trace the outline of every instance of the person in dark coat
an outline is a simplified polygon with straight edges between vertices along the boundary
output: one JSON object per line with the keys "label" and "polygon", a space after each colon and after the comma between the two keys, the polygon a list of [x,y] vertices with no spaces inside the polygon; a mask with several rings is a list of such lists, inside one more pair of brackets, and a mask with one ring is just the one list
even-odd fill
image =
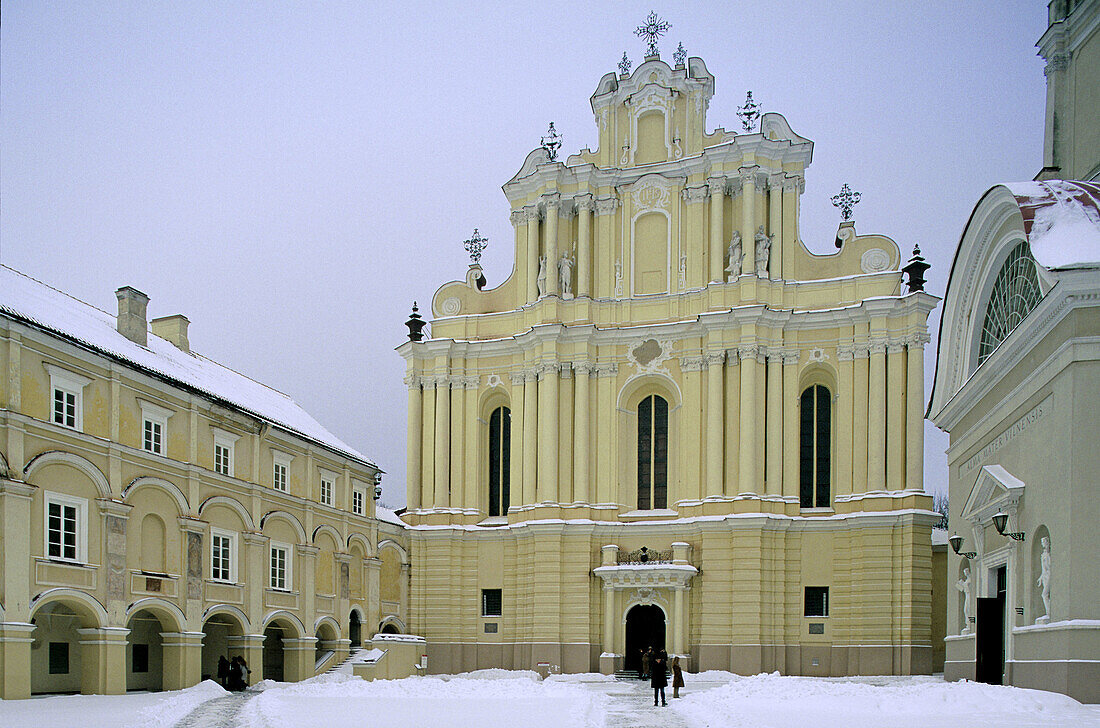
{"label": "person in dark coat", "polygon": [[230,664],[225,656],[220,656],[218,662],[217,673],[217,677],[223,688],[228,689],[228,681],[230,669]]}
{"label": "person in dark coat", "polygon": [[679,698],[679,689],[684,686],[684,681],[679,656],[673,658],[672,665],[674,698]]}
{"label": "person in dark coat", "polygon": [[230,685],[229,689],[235,691],[244,691],[247,686],[247,677],[250,671],[243,657],[238,655],[234,657],[230,665],[229,672],[229,681]]}
{"label": "person in dark coat", "polygon": [[655,654],[650,664],[651,685],[654,690],[654,705],[658,706],[658,696],[662,706],[668,706],[665,697],[665,688],[667,684],[667,653],[662,650]]}
{"label": "person in dark coat", "polygon": [[650,668],[652,656],[652,647],[647,650],[642,652],[641,663],[641,679],[648,679],[650,675]]}

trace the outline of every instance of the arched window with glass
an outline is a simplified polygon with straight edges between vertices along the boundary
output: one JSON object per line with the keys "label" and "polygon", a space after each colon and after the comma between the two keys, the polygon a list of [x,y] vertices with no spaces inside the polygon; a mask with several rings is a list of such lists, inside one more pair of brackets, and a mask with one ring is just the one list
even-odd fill
{"label": "arched window with glass", "polygon": [[831,396],[828,387],[818,384],[805,389],[800,398],[800,507],[805,508],[823,508],[831,506],[831,445],[832,441]]}
{"label": "arched window with glass", "polygon": [[986,309],[979,344],[977,364],[983,363],[1001,343],[1038,304],[1042,296],[1036,271],[1036,265],[1027,242],[1022,241],[1012,249],[1003,264],[994,282]]}
{"label": "arched window with glass", "polygon": [[642,399],[638,406],[637,452],[638,456],[638,510],[663,509],[667,507],[668,439],[668,401],[658,395],[649,395]]}
{"label": "arched window with glass", "polygon": [[494,409],[489,418],[488,449],[489,474],[488,479],[488,516],[493,517],[506,515],[509,507],[510,491],[510,443],[511,413],[508,407],[502,406]]}

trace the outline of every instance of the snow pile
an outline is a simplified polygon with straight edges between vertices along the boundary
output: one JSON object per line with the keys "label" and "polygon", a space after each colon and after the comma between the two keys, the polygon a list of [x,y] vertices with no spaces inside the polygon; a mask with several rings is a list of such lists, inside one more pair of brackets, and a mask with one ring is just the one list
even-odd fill
{"label": "snow pile", "polygon": [[472,673],[442,677],[412,677],[399,680],[366,681],[339,673],[328,674],[298,683],[274,685],[244,705],[239,717],[242,728],[363,728],[407,728],[411,726],[445,726],[449,728],[483,728],[488,725],[514,725],[526,728],[585,728],[604,725],[607,697],[578,685],[538,680],[536,673],[501,670],[483,670]]}
{"label": "snow pile", "polygon": [[1028,237],[1029,246],[1036,261],[1047,268],[1088,267],[1100,264],[1100,211],[1093,189],[1086,183],[1055,181],[1016,183],[1006,185],[1015,196],[1022,209],[1030,210],[1034,216]]}
{"label": "snow pile", "polygon": [[691,725],[700,728],[784,728],[811,723],[817,728],[852,728],[859,725],[880,728],[923,728],[932,724],[954,728],[1046,726],[1079,726],[1096,724],[1095,712],[1062,694],[969,682],[944,682],[938,677],[893,677],[828,679],[781,676],[777,673],[735,678],[725,685],[686,696],[669,704]]}
{"label": "snow pile", "polygon": [[166,728],[174,725],[186,715],[203,703],[228,694],[219,684],[209,680],[179,691],[130,693],[126,695],[56,695],[37,697],[26,700],[0,700],[0,726],[79,726],[83,728],[118,728],[122,726],[137,728]]}

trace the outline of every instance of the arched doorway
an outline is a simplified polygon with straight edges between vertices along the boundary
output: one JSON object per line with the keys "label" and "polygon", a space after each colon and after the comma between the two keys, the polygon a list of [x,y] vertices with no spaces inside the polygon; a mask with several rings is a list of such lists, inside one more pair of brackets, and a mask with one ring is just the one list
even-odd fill
{"label": "arched doorway", "polygon": [[264,630],[262,676],[266,680],[284,681],[284,649],[283,640],[284,630],[280,625],[273,623]]}
{"label": "arched doorway", "polygon": [[315,659],[315,666],[326,669],[336,663],[332,661],[326,665],[321,665],[321,661],[330,653],[335,653],[338,646],[339,635],[335,627],[328,621],[322,621],[318,626],[316,634]]}
{"label": "arched doorway", "polygon": [[625,670],[641,671],[641,652],[651,646],[656,652],[665,648],[665,614],[658,605],[635,605],[627,614],[626,620],[624,666]]}
{"label": "arched doorway", "polygon": [[127,637],[126,672],[126,690],[143,690],[158,691],[163,689],[163,650],[161,632],[172,631],[165,627],[157,616],[150,611],[144,609],[134,613],[126,625],[130,631]]}
{"label": "arched doorway", "polygon": [[202,679],[212,679],[217,680],[219,658],[231,659],[235,655],[244,655],[244,651],[240,648],[237,638],[241,638],[245,633],[244,627],[240,620],[227,613],[219,613],[210,617],[203,625],[203,635],[201,665],[201,673]]}
{"label": "arched doorway", "polygon": [[353,609],[350,614],[349,619],[349,636],[351,649],[355,649],[361,646],[362,642],[362,636],[361,621],[358,610]]}
{"label": "arched doorway", "polygon": [[380,631],[383,634],[399,634],[399,631],[396,625],[391,622],[387,622],[381,626]]}
{"label": "arched doorway", "polygon": [[58,601],[44,605],[37,611],[31,621],[35,626],[31,648],[31,694],[58,693],[80,693],[86,682],[90,686],[94,685],[94,676],[82,676],[82,646],[78,629],[100,627],[79,605]]}

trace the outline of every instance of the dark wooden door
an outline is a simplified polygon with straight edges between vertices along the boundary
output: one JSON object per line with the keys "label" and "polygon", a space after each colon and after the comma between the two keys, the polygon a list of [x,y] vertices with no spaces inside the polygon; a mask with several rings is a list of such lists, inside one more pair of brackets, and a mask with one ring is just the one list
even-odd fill
{"label": "dark wooden door", "polygon": [[997,569],[997,596],[977,599],[976,630],[976,662],[975,677],[977,681],[997,685],[1003,684],[1005,652],[1005,616],[1007,584],[1007,575],[1005,566]]}
{"label": "dark wooden door", "polygon": [[632,608],[627,616],[625,642],[624,669],[640,671],[641,667],[641,651],[650,647],[656,652],[665,648],[665,618],[664,613],[657,605],[639,605]]}

